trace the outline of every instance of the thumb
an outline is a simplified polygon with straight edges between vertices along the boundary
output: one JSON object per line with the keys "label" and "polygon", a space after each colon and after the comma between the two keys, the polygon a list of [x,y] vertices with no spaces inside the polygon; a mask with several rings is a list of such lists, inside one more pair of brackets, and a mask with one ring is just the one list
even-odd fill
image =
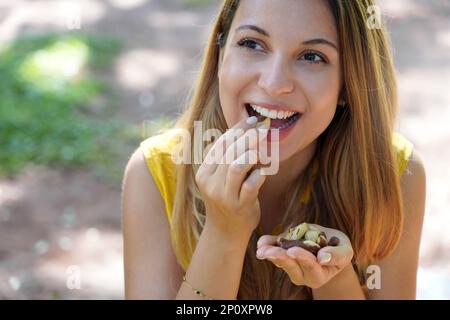
{"label": "thumb", "polygon": [[334,266],[338,266],[346,264],[353,258],[353,249],[346,245],[342,245],[344,246],[340,246],[334,247],[328,246],[323,248],[318,252],[317,257],[318,262],[322,265]]}

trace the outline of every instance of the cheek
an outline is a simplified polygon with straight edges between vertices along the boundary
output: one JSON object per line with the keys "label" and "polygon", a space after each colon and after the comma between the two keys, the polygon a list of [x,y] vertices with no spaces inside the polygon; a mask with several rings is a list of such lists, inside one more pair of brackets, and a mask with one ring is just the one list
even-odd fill
{"label": "cheek", "polygon": [[248,65],[246,66],[243,62],[242,64],[242,59],[237,59],[239,58],[233,56],[233,54],[228,54],[224,59],[221,66],[219,73],[219,88],[224,95],[230,95],[238,93],[241,91],[246,82],[248,82],[249,74]]}
{"label": "cheek", "polygon": [[330,67],[321,71],[313,72],[304,72],[299,76],[301,79],[301,84],[304,89],[311,98],[312,99],[317,100],[321,99],[326,100],[334,99],[337,101],[338,93],[339,95],[340,84],[339,69]]}
{"label": "cheek", "polygon": [[341,83],[340,85],[339,71],[332,69],[319,73],[304,73],[302,79],[302,88],[308,101],[308,108],[304,120],[304,134],[308,136],[308,140],[313,141],[329,126],[335,114]]}
{"label": "cheek", "polygon": [[220,102],[224,116],[228,126],[230,127],[239,121],[243,116],[247,114],[242,105],[244,101],[240,101],[239,97],[249,81],[249,73],[245,65],[242,64],[239,59],[235,59],[232,55],[229,55],[224,57],[218,76],[219,80],[219,94]]}
{"label": "cheek", "polygon": [[302,86],[308,98],[310,110],[308,110],[312,116],[330,120],[334,114],[338,100],[340,88],[339,73],[334,70],[329,70],[329,72],[324,72],[315,74],[308,77],[306,73]]}

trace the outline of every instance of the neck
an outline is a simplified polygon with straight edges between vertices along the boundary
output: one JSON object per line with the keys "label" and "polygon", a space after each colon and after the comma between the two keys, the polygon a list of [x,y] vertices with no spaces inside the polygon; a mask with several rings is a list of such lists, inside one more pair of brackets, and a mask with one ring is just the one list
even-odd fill
{"label": "neck", "polygon": [[266,199],[278,199],[280,202],[282,197],[287,191],[288,187],[296,178],[300,176],[313,157],[315,153],[317,142],[313,142],[305,149],[280,163],[278,174],[268,176],[260,190],[261,196]]}
{"label": "neck", "polygon": [[289,186],[296,178],[300,176],[312,159],[316,149],[316,141],[301,152],[280,163],[279,170],[276,175],[267,176],[266,180],[260,190],[258,198],[259,198],[261,209],[261,219],[260,223],[263,229],[264,234],[268,234],[272,231],[274,227],[280,223],[285,211],[287,210],[287,204],[283,201]]}

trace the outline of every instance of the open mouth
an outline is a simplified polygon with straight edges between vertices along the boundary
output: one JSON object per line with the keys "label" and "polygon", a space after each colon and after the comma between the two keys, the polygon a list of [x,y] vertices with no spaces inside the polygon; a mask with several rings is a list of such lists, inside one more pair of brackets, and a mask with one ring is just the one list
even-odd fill
{"label": "open mouth", "polygon": [[[278,116],[274,114],[272,114],[268,116],[271,120],[270,123],[271,121],[270,129],[278,129],[280,130],[285,129],[292,126],[294,123],[300,119],[302,114],[298,112],[296,112],[289,116],[285,116],[285,118],[280,118],[280,116],[276,117]],[[264,120],[267,116],[267,114],[265,115],[262,114],[249,104],[245,104],[246,109],[249,116],[255,116],[258,118],[258,122],[260,122]],[[281,117],[283,117],[282,114]],[[265,111],[260,111],[263,112]]]}

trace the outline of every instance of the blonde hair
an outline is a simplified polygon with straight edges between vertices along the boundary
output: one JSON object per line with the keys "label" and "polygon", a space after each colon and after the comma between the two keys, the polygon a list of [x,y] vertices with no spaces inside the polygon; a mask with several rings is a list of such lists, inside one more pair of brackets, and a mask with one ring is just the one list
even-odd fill
{"label": "blonde hair", "polygon": [[[403,222],[403,212],[395,150],[391,142],[397,107],[397,92],[395,74],[388,36],[383,28],[369,29],[366,24],[368,7],[374,4],[373,0],[346,1],[342,0],[329,0],[328,4],[334,16],[339,35],[346,107],[338,107],[331,124],[319,137],[317,150],[313,160],[291,186],[286,197],[288,208],[284,214],[283,226],[292,225],[305,221],[340,230],[348,235],[354,248],[353,266],[358,273],[363,289],[365,282],[365,269],[368,264],[388,256],[395,248],[399,240]],[[221,7],[206,47],[200,73],[193,90],[189,105],[174,127],[187,129],[193,138],[193,122],[202,120],[203,130],[216,128],[225,133],[227,127],[219,101],[217,76],[220,48],[226,40],[233,17],[239,5],[239,0],[226,0]],[[177,165],[177,183],[172,220],[172,238],[175,254],[183,270],[187,269],[205,221],[205,209],[194,178],[200,164]],[[257,236],[255,230],[248,245],[237,299],[277,299],[312,298],[310,288],[293,285],[285,272],[274,267],[270,262],[257,260],[255,255]],[[305,205],[299,201],[307,185],[311,186],[310,200]],[[191,157],[199,156],[198,143],[192,143]],[[314,164],[319,174],[314,175]]]}

